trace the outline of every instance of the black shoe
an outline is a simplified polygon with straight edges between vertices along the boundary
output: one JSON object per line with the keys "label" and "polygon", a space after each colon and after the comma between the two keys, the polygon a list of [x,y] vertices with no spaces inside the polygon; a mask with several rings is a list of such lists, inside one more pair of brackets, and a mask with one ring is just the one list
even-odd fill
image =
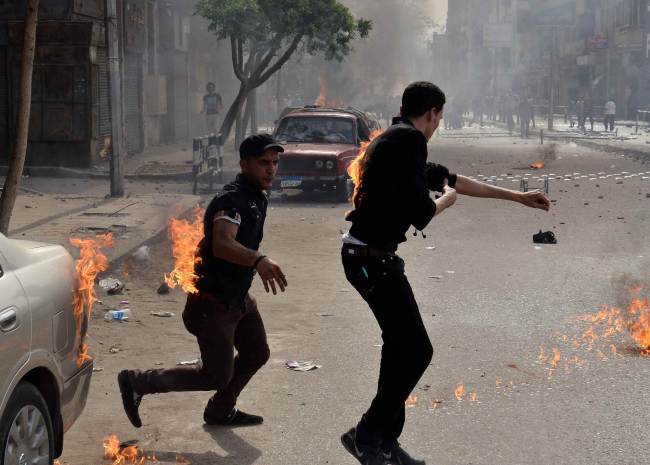
{"label": "black shoe", "polygon": [[124,409],[128,418],[134,427],[139,428],[143,425],[138,411],[143,395],[136,393],[129,378],[129,370],[123,370],[118,375],[118,383],[121,394]]}
{"label": "black shoe", "polygon": [[352,428],[346,433],[341,436],[341,441],[345,449],[363,465],[387,465],[387,462],[383,454],[379,448],[370,448],[359,446],[356,440],[356,428]]}
{"label": "black shoe", "polygon": [[389,451],[383,451],[383,454],[388,464],[393,465],[426,465],[426,462],[423,460],[417,460],[413,458],[398,444]]}
{"label": "black shoe", "polygon": [[236,427],[255,426],[263,423],[263,417],[246,413],[235,408],[230,414],[224,417],[216,417],[209,414],[208,412],[204,412],[204,420],[207,425],[215,425]]}

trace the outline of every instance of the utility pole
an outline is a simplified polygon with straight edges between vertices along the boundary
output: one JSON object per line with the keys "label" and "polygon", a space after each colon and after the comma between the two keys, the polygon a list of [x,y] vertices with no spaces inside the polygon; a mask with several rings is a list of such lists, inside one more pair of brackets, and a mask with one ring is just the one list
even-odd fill
{"label": "utility pole", "polygon": [[120,38],[117,22],[117,7],[116,0],[106,0],[106,39],[108,51],[107,57],[109,70],[111,109],[112,139],[112,151],[110,159],[110,195],[113,197],[120,197],[124,196],[124,176],[122,164],[123,148],[123,126],[120,63],[119,52],[119,42]]}
{"label": "utility pole", "polygon": [[551,63],[550,76],[549,107],[548,114],[548,130],[553,132],[554,128],[555,96],[557,69],[557,40],[558,28],[554,27],[551,31],[552,36],[551,41],[551,50],[550,59]]}
{"label": "utility pole", "polygon": [[27,0],[21,57],[21,63],[15,141],[12,156],[9,162],[8,171],[0,199],[0,233],[8,235],[10,221],[19,185],[25,162],[28,143],[30,113],[31,109],[33,64],[35,51],[37,22],[38,18],[39,0]]}

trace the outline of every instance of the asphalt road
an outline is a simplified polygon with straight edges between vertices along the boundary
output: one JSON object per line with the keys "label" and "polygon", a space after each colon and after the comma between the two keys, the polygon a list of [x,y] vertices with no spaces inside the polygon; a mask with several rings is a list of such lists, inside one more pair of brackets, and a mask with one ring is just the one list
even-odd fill
{"label": "asphalt road", "polygon": [[[599,153],[568,145],[559,146],[556,152],[514,139],[435,140],[429,157],[463,174],[497,176],[497,184],[517,189],[519,175],[574,175],[573,179],[550,182],[551,213],[528,210],[518,204],[463,198],[428,227],[426,239],[411,237],[400,249],[435,350],[433,362],[414,392],[418,402],[407,410],[407,423],[402,439],[406,448],[436,465],[642,464],[650,462],[648,422],[650,358],[644,358],[626,333],[589,352],[582,343],[583,326],[574,317],[599,310],[599,306],[625,303],[624,283],[648,282],[650,187],[650,174],[625,177],[650,171],[650,167],[617,155]],[[241,409],[265,415],[264,426],[233,430],[203,427],[202,411],[210,393],[181,393],[145,397],[141,409],[145,426],[135,431],[122,412],[114,377],[121,368],[170,366],[196,357],[198,350],[191,336],[184,331],[180,317],[184,296],[178,290],[165,297],[156,294],[162,273],[171,269],[169,246],[165,240],[154,245],[149,262],[130,264],[126,297],[103,297],[91,325],[91,348],[102,371],[95,373],[86,410],[67,436],[62,462],[77,465],[101,464],[103,436],[115,432],[122,440],[137,439],[144,450],[155,454],[161,463],[176,463],[180,456],[194,464],[281,465],[355,464],[340,446],[339,435],[356,422],[372,398],[378,373],[380,333],[367,307],[345,281],[340,264],[340,234],[347,226],[343,218],[347,206],[335,205],[324,198],[298,195],[281,202],[276,198],[269,212],[263,250],[284,266],[290,285],[285,295],[267,296],[257,281],[253,289],[265,320],[273,357],[240,398]],[[126,324],[105,323],[100,315],[123,298],[129,299],[136,319]],[[310,360],[324,366],[309,373],[295,373],[283,367],[286,360]],[[558,245],[534,246],[531,235],[542,229],[556,232]],[[556,369],[538,357],[542,346],[550,354],[555,347],[561,356]],[[548,168],[534,173],[525,167],[546,153]],[[176,312],[172,319],[151,317],[153,309]],[[461,382],[466,395],[458,401],[454,391]],[[564,343],[579,335],[580,348]]]}

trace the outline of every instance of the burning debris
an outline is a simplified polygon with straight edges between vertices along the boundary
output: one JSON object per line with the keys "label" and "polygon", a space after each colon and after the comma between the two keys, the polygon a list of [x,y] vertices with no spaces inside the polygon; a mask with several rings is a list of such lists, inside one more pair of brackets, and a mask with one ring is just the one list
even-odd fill
{"label": "burning debris", "polygon": [[169,288],[174,288],[179,285],[184,292],[193,294],[199,292],[195,285],[197,277],[194,271],[195,265],[201,260],[197,253],[200,241],[203,237],[203,216],[205,211],[198,207],[194,211],[194,218],[192,222],[187,220],[172,218],[169,223],[169,236],[172,243],[172,254],[175,260],[175,267],[169,274],[164,276],[165,282]]}
{"label": "burning debris", "polygon": [[411,408],[417,405],[418,399],[418,397],[413,395],[411,395],[406,399],[405,404],[406,408]]}
{"label": "burning debris", "polygon": [[324,78],[320,76],[319,80],[320,86],[320,92],[318,98],[314,102],[314,106],[323,107],[334,107],[343,106],[339,102],[332,100],[327,100],[327,89]]}
{"label": "burning debris", "polygon": [[80,257],[75,263],[75,269],[77,277],[77,287],[73,294],[73,311],[76,324],[78,347],[77,367],[80,367],[91,358],[88,354],[88,346],[86,342],[88,320],[89,320],[93,305],[97,301],[95,289],[95,279],[99,273],[108,269],[109,265],[108,259],[101,249],[107,247],[111,247],[115,244],[113,234],[98,235],[95,239],[88,239],[70,238],[71,245],[79,249]]}
{"label": "burning debris", "polygon": [[461,400],[464,398],[465,394],[465,389],[464,384],[460,383],[459,383],[456,388],[454,392],[455,398],[460,401]]}
{"label": "burning debris", "polygon": [[[116,435],[112,434],[104,439],[103,443],[104,453],[104,458],[112,461],[110,465],[141,465],[147,463],[157,463],[158,460],[155,454],[147,455],[137,447],[137,441],[130,441],[121,443]],[[178,461],[178,463],[190,463],[188,462],[182,462]]]}

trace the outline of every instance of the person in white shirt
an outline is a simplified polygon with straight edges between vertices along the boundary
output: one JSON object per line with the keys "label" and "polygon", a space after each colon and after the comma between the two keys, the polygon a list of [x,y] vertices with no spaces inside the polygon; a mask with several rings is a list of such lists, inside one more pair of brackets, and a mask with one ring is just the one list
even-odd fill
{"label": "person in white shirt", "polygon": [[614,131],[616,114],[616,103],[611,99],[605,104],[604,117],[604,121],[605,131],[609,130],[610,131]]}

